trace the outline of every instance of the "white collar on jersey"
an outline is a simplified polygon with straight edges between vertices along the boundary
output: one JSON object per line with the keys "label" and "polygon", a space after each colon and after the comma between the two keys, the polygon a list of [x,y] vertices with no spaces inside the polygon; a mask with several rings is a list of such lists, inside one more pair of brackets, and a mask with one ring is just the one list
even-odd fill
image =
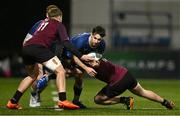
{"label": "white collar on jersey", "polygon": [[91,48],[96,48],[91,46],[91,42],[90,42],[92,38],[92,34],[91,33],[88,39],[89,45]]}

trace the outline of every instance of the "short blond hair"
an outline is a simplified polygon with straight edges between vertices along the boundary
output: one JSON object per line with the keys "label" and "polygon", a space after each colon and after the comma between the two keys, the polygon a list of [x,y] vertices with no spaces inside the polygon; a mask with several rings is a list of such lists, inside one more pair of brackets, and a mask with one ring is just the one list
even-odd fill
{"label": "short blond hair", "polygon": [[62,16],[62,11],[55,5],[50,5],[46,7],[46,12],[49,18],[50,17]]}
{"label": "short blond hair", "polygon": [[50,9],[55,8],[59,8],[55,5],[50,5],[46,7],[46,14]]}

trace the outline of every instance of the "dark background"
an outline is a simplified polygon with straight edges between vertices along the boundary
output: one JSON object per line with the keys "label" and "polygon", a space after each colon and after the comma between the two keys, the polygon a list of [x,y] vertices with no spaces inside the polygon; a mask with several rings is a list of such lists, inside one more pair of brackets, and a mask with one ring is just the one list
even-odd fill
{"label": "dark background", "polygon": [[70,24],[70,0],[19,0],[21,1],[15,0],[7,0],[2,2],[4,2],[5,3],[1,3],[1,9],[0,7],[1,15],[1,19],[0,17],[1,23],[0,48],[0,52],[1,56],[5,55],[9,55],[15,53],[16,53],[20,54],[23,40],[25,38],[26,34],[28,31],[33,25],[37,21],[45,18],[45,10],[47,5],[54,4],[56,5],[62,10],[63,14],[63,22],[65,25],[68,31],[69,34],[70,30]]}

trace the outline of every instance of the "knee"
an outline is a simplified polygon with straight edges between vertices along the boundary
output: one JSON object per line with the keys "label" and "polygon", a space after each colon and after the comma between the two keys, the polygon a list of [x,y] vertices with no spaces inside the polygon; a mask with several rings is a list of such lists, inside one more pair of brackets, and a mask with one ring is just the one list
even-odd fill
{"label": "knee", "polygon": [[55,70],[55,74],[58,75],[62,75],[63,74],[64,76],[66,72],[64,68],[58,68]]}
{"label": "knee", "polygon": [[81,77],[77,76],[75,78],[75,85],[82,85],[83,83],[83,79]]}
{"label": "knee", "polygon": [[81,76],[82,74],[83,76],[83,71],[79,70],[77,70],[77,74]]}
{"label": "knee", "polygon": [[28,74],[32,79],[34,81],[38,78],[39,74],[37,71],[32,71],[34,72],[29,72]]}
{"label": "knee", "polygon": [[94,102],[97,104],[102,104],[104,100],[103,100],[102,96],[97,95],[97,96],[94,97]]}

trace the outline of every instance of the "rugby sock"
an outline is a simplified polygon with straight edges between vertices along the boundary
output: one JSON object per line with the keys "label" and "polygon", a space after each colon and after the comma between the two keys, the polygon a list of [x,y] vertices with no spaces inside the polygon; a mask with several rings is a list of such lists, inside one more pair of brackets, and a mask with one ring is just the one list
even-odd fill
{"label": "rugby sock", "polygon": [[11,100],[12,103],[15,104],[19,102],[19,100],[21,97],[23,93],[17,90],[12,99]]}
{"label": "rugby sock", "polygon": [[126,97],[120,97],[119,102],[120,103],[125,103],[126,99]]}
{"label": "rugby sock", "polygon": [[66,92],[60,92],[58,93],[59,97],[59,100],[62,101],[66,100]]}
{"label": "rugby sock", "polygon": [[79,98],[82,91],[82,88],[75,86],[73,87],[74,93],[74,97],[73,101],[79,101]]}
{"label": "rugby sock", "polygon": [[36,88],[32,88],[31,86],[31,95],[34,96],[37,94],[37,89]]}
{"label": "rugby sock", "polygon": [[165,98],[161,104],[164,106],[166,106],[168,102]]}

